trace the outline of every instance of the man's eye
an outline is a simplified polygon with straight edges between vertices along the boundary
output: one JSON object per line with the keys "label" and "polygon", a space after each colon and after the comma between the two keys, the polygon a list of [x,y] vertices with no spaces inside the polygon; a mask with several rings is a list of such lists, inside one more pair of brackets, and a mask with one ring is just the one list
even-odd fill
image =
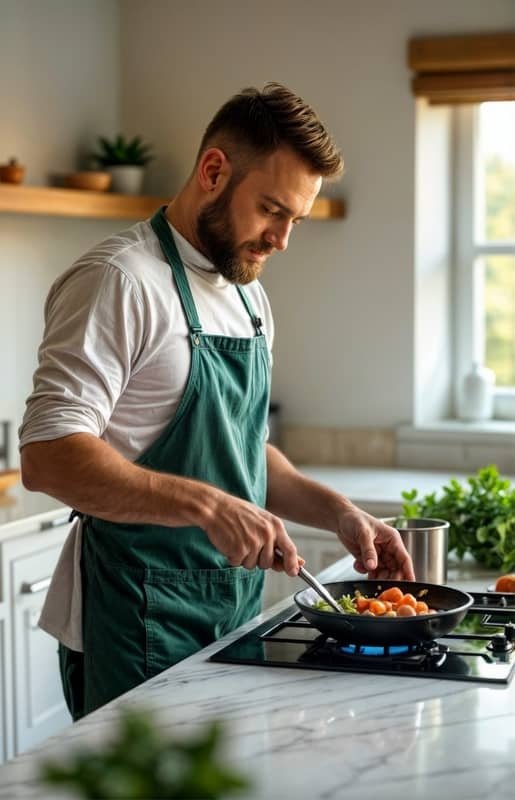
{"label": "man's eye", "polygon": [[263,209],[265,213],[269,216],[278,216],[280,212],[266,206],[263,206]]}

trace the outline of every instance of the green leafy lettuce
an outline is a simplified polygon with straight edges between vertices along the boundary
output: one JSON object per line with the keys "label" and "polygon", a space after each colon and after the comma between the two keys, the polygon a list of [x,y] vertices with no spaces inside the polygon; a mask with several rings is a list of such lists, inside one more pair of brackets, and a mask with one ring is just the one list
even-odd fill
{"label": "green leafy lettuce", "polygon": [[[357,614],[358,612],[356,608],[354,600],[351,596],[347,594],[337,599],[337,602],[345,613],[352,614]],[[328,611],[336,613],[335,609],[330,606],[327,602],[321,599],[317,601],[313,604],[313,608],[324,611]]]}

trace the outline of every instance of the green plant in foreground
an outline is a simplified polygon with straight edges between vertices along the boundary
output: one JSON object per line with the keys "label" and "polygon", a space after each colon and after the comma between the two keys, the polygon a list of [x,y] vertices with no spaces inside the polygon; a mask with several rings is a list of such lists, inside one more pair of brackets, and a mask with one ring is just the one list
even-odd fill
{"label": "green plant in foreground", "polygon": [[143,142],[141,137],[137,136],[130,140],[119,134],[112,141],[102,136],[98,137],[99,150],[90,156],[92,160],[101,166],[105,167],[114,166],[144,166],[155,157],[150,152],[150,146]]}
{"label": "green plant in foreground", "polygon": [[432,492],[420,498],[416,489],[402,492],[403,503],[402,512],[406,518],[420,517],[446,519],[450,523],[449,536],[449,550],[454,550],[460,558],[468,552],[480,563],[502,572],[512,572],[515,568],[515,490],[507,479],[502,479],[495,465],[490,465],[477,471],[474,476],[468,477],[466,486],[454,478],[442,487],[442,493]]}
{"label": "green plant in foreground", "polygon": [[162,735],[148,711],[126,710],[121,717],[114,738],[97,750],[84,748],[72,755],[66,765],[49,760],[42,764],[41,778],[44,783],[74,791],[77,797],[105,800],[141,800],[179,798],[186,800],[205,798],[214,800],[235,791],[240,792],[250,787],[248,780],[222,765],[217,752],[223,736],[223,730],[219,722],[209,723],[202,733],[185,741]]}

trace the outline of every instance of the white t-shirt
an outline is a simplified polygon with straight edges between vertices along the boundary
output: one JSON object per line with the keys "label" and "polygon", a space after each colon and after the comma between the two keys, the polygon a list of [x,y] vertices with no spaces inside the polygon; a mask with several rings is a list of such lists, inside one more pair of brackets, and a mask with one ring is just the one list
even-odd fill
{"label": "white t-shirt", "polygon": [[[33,388],[19,432],[20,448],[31,442],[55,439],[83,431],[100,437],[133,462],[158,436],[172,418],[183,394],[189,373],[191,357],[188,328],[172,272],[148,220],[107,239],[88,252],[53,283],[45,305],[45,326]],[[186,273],[204,333],[238,337],[252,337],[256,332],[236,288],[215,271],[211,263],[170,226]],[[266,294],[257,280],[244,288],[256,314],[260,317],[270,351],[273,343],[273,320]]]}
{"label": "white t-shirt", "polygon": [[[52,285],[45,306],[45,329],[33,386],[20,431],[20,448],[31,442],[56,439],[81,431],[101,437],[132,462],[153,443],[175,414],[188,379],[191,357],[188,328],[172,272],[148,220],[104,241],[83,256]],[[235,286],[227,282],[204,257],[170,226],[185,270],[204,333],[242,338],[255,336],[254,326]],[[82,593],[80,568],[82,524],[77,518],[63,547],[43,608],[38,625],[71,649],[82,652]],[[256,280],[244,288],[254,311],[261,319],[270,352],[273,339],[273,322],[268,300],[260,284]]]}

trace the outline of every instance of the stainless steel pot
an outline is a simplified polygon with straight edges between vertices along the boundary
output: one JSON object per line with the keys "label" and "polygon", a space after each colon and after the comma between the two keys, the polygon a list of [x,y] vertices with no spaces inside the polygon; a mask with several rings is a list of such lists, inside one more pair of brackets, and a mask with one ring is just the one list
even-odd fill
{"label": "stainless steel pot", "polygon": [[383,519],[385,523],[397,529],[406,548],[412,557],[416,580],[436,584],[445,584],[447,579],[448,531],[450,526],[448,521],[438,519],[408,518],[398,517]]}

